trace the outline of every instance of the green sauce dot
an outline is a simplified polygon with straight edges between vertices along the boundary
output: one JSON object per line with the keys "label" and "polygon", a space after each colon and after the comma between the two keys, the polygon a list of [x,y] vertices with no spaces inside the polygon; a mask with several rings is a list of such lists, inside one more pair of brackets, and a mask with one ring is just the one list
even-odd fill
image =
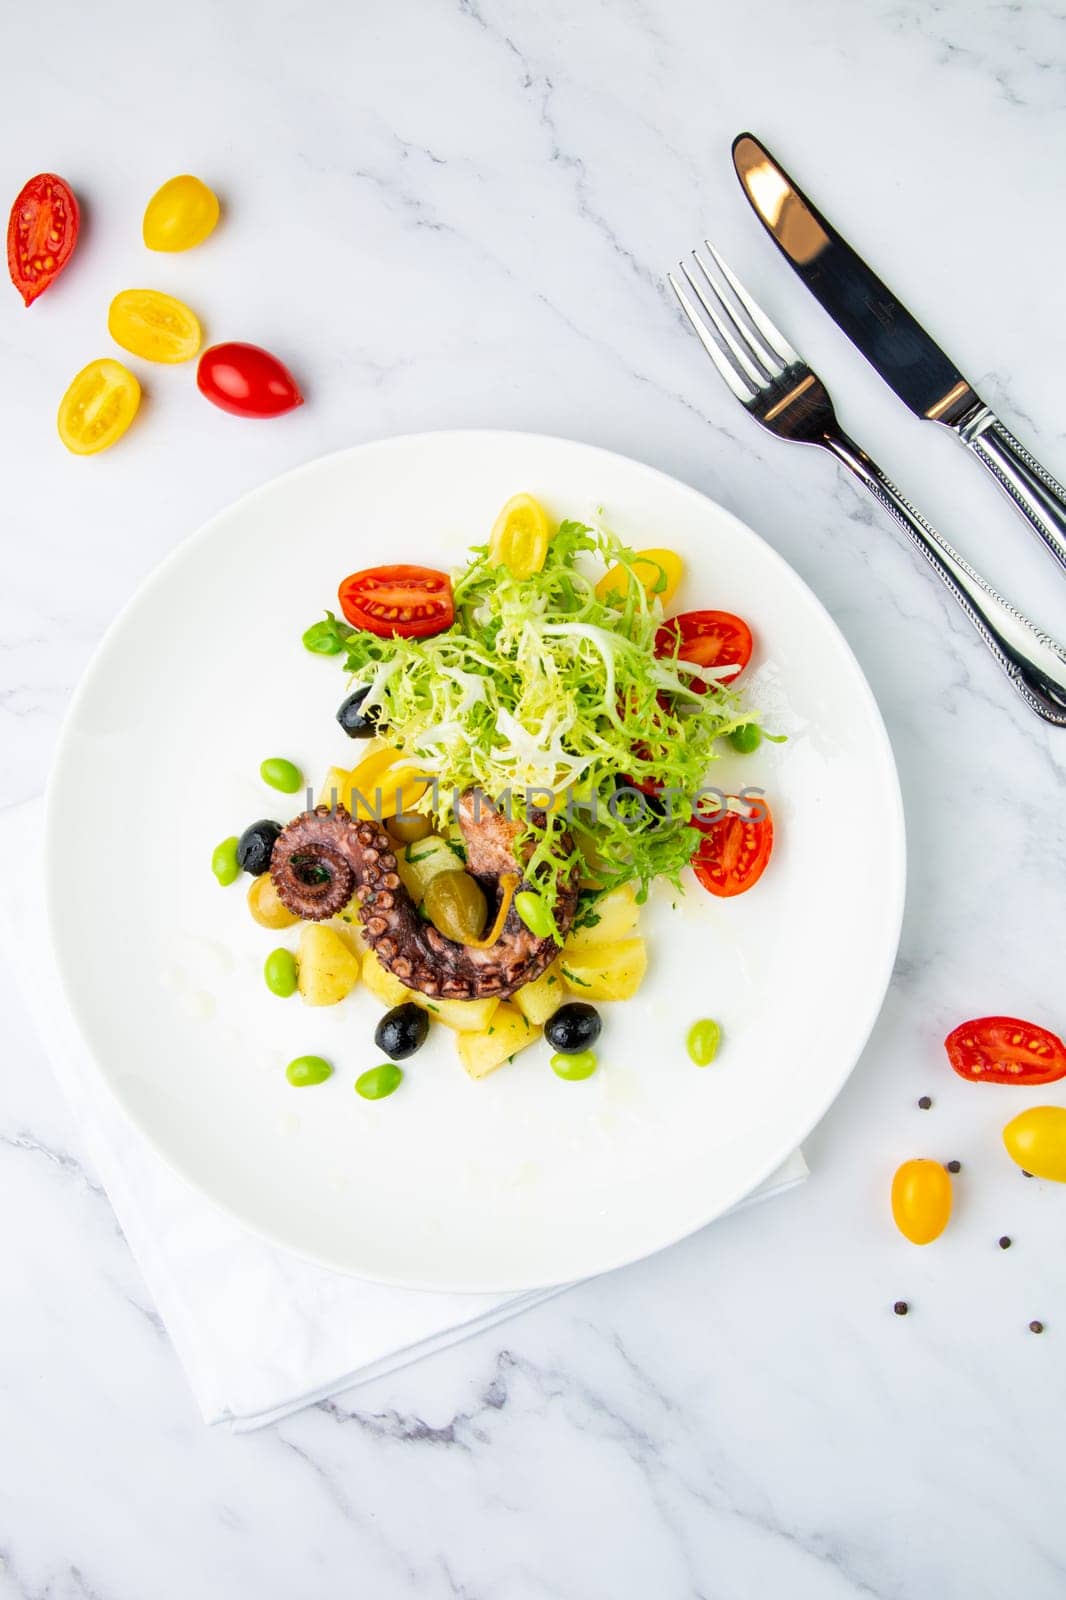
{"label": "green sauce dot", "polygon": [[716,1056],[721,1037],[720,1025],[712,1019],[701,1019],[692,1025],[687,1036],[687,1048],[689,1056],[697,1066],[705,1066],[710,1064]]}

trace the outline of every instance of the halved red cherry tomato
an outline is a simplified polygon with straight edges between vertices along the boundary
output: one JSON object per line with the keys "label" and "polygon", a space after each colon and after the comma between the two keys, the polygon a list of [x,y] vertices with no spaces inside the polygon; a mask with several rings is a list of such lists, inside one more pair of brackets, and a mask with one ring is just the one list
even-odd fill
{"label": "halved red cherry tomato", "polygon": [[63,179],[52,173],[44,173],[31,178],[20,192],[11,209],[7,235],[8,266],[12,281],[27,307],[47,289],[65,266],[73,251],[79,232],[79,210],[75,196]]}
{"label": "halved red cherry tomato", "polygon": [[1066,1077],[1066,1046],[1061,1039],[1047,1030],[1022,1020],[1003,1016],[993,1016],[973,1020],[960,1025],[946,1037],[945,1046],[952,1068],[962,1077],[970,1081],[1000,1084],[1045,1084]]}
{"label": "halved red cherry tomato", "polygon": [[257,418],[281,415],[301,405],[303,397],[293,376],[281,362],[265,349],[241,342],[230,342],[210,347],[201,355],[197,371],[197,384],[202,394],[220,408],[236,415]]}
{"label": "halved red cherry tomato", "polygon": [[[753,644],[751,632],[746,623],[736,615],[724,611],[705,610],[684,613],[668,620],[658,628],[655,640],[655,653],[658,658],[677,656],[679,661],[688,661],[701,666],[735,666],[741,671],[750,660]],[[700,693],[706,692],[706,684],[694,677],[691,688]]]}
{"label": "halved red cherry tomato", "polygon": [[352,625],[381,637],[426,637],[445,631],[454,621],[454,604],[450,579],[445,573],[420,566],[399,564],[360,571],[345,578],[340,586],[338,597],[344,616]]}
{"label": "halved red cherry tomato", "polygon": [[717,812],[713,820],[702,821],[696,816],[692,821],[704,835],[690,863],[701,885],[717,897],[731,897],[749,890],[760,878],[770,857],[773,845],[773,820],[765,800],[760,800],[748,816],[731,808]]}

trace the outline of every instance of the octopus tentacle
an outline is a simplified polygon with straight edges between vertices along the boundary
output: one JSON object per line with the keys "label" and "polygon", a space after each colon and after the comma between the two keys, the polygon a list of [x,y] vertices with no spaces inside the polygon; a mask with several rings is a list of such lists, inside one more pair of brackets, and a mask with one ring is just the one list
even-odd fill
{"label": "octopus tentacle", "polygon": [[[321,806],[294,818],[275,841],[270,870],[279,899],[303,920],[322,921],[339,913],[354,897],[367,940],[382,964],[407,986],[431,997],[465,999],[509,995],[541,975],[559,951],[555,940],[532,934],[511,905],[496,943],[484,948],[458,944],[421,919],[397,871],[392,842],[380,824],[353,818],[343,806]],[[459,824],[467,844],[468,868],[499,906],[503,874],[523,874],[514,852],[518,825],[497,812],[484,796],[470,790],[460,799]],[[562,935],[573,922],[578,896],[574,877],[561,890],[554,912]]]}

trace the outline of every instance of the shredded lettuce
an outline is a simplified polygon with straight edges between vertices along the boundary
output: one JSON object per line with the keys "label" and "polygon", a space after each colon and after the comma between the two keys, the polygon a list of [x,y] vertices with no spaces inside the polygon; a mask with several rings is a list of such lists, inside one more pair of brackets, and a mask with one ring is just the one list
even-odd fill
{"label": "shredded lettuce", "polygon": [[[635,880],[640,900],[660,875],[676,884],[700,837],[690,825],[691,801],[705,784],[718,739],[756,718],[727,684],[732,672],[655,655],[655,634],[663,619],[662,606],[632,575],[624,598],[599,599],[594,590],[601,563],[631,570],[636,554],[608,532],[565,520],[550,544],[542,571],[521,580],[490,560],[487,546],[475,547],[465,568],[453,575],[456,620],[448,631],[425,639],[382,638],[351,627],[330,613],[303,636],[309,650],[342,655],[354,681],[371,685],[363,709],[379,708],[379,721],[398,748],[415,757],[435,782],[418,806],[442,822],[457,793],[474,786],[523,817],[529,875],[552,906],[560,877],[578,866],[583,879],[606,890]],[[668,792],[658,801],[628,787],[644,785]]]}

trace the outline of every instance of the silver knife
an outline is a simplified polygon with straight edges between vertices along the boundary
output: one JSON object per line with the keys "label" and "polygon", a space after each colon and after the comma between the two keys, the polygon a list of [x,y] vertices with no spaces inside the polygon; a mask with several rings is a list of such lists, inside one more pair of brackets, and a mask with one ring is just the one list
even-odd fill
{"label": "silver knife", "polygon": [[733,160],[743,188],[755,212],[805,285],[894,391],[915,414],[948,427],[985,466],[1059,562],[1066,569],[1066,491],[998,419],[965,378],[896,297],[816,209],[765,147],[751,133],[743,133],[733,141]]}

